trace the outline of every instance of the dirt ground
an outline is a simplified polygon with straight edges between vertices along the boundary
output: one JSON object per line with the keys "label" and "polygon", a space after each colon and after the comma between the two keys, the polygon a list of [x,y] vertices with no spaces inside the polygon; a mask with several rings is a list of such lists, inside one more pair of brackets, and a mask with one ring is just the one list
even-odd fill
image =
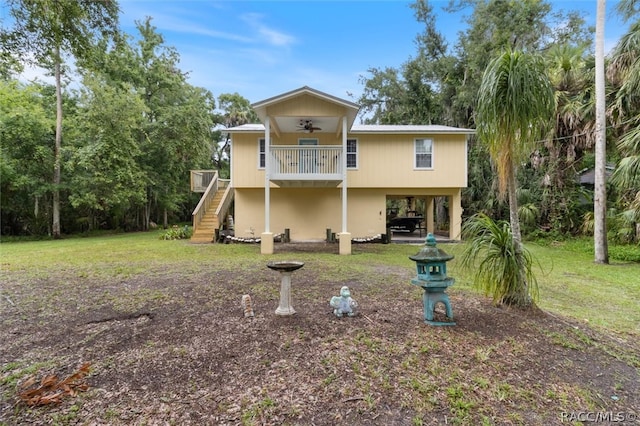
{"label": "dirt ground", "polygon": [[[4,273],[0,325],[0,424],[175,425],[337,425],[503,424],[548,425],[588,419],[587,415],[600,415],[601,424],[632,424],[640,411],[640,345],[634,336],[613,335],[591,328],[587,324],[537,310],[521,311],[492,305],[488,300],[452,287],[449,292],[456,326],[438,327],[424,324],[420,289],[410,285],[411,268],[373,267],[368,277],[347,276],[340,282],[323,280],[320,266],[310,262],[292,277],[292,297],[296,315],[277,316],[280,277],[269,269],[221,270],[212,265],[180,270],[152,270],[128,276],[79,276],[71,271],[36,277],[23,273]],[[38,381],[48,373],[64,378],[89,361],[92,371],[84,380],[89,389],[61,396],[61,402],[31,407],[19,398],[22,384],[32,376]],[[346,284],[360,305],[357,317],[336,318],[327,302]],[[252,297],[255,317],[245,319],[240,301],[245,292]],[[293,252],[313,249],[299,246],[285,248]],[[438,319],[448,320],[438,308]]]}

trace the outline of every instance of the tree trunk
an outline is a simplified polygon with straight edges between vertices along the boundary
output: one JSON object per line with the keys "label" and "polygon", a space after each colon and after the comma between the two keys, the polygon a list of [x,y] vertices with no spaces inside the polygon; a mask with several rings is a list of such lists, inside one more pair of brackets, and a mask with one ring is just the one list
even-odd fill
{"label": "tree trunk", "polygon": [[62,129],[62,104],[61,81],[61,60],[59,47],[55,47],[54,56],[55,63],[54,67],[56,91],[56,124],[55,137],[54,160],[53,187],[52,235],[55,240],[61,237],[60,223],[60,191],[59,189],[61,181],[61,151]]}
{"label": "tree trunk", "polygon": [[596,78],[595,82],[596,98],[596,132],[595,155],[595,176],[594,199],[594,250],[596,263],[609,264],[607,238],[606,213],[606,128],[605,105],[604,47],[605,0],[597,0],[597,10],[595,50]]}
{"label": "tree trunk", "polygon": [[[510,223],[514,248],[516,258],[523,255],[522,239],[519,221],[517,194],[516,190],[517,186],[515,167],[512,165],[509,170],[507,178],[507,189],[510,217]],[[514,305],[520,307],[530,307],[532,304],[529,295],[528,284],[526,280],[524,271],[521,269],[518,282],[513,289],[511,294],[506,295],[505,302],[509,305]]]}
{"label": "tree trunk", "polygon": [[519,254],[522,250],[522,239],[520,226],[519,222],[518,207],[516,188],[517,186],[515,168],[511,165],[507,179],[507,189],[510,218],[510,224],[515,247]]}

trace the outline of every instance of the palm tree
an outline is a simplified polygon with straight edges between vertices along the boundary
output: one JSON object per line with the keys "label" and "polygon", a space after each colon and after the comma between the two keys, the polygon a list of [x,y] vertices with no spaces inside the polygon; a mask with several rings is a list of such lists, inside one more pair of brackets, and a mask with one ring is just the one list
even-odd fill
{"label": "palm tree", "polygon": [[[516,166],[533,151],[534,144],[546,136],[551,124],[555,109],[553,88],[545,72],[544,60],[538,55],[526,53],[519,50],[507,50],[491,61],[484,73],[479,92],[476,123],[479,140],[486,145],[497,170],[499,186],[499,195],[503,198],[507,195],[509,204],[511,235],[513,242],[513,251],[505,252],[505,256],[516,256],[516,264],[521,264],[518,259],[523,256],[522,240],[519,221],[516,188]],[[532,299],[528,298],[527,273],[513,274],[511,279],[518,280],[508,286],[510,294],[499,298],[506,303],[519,306],[529,305]]]}
{"label": "palm tree", "polygon": [[635,223],[636,227],[634,239],[640,239],[640,189],[640,96],[637,95],[640,91],[640,20],[638,20],[621,39],[612,52],[610,65],[607,70],[608,75],[613,85],[617,89],[615,101],[608,111],[621,126],[624,135],[618,140],[617,147],[623,157],[618,164],[612,178],[612,183],[618,188],[623,206],[625,218],[630,218],[629,222]]}
{"label": "palm tree", "polygon": [[594,241],[595,263],[609,264],[608,253],[606,219],[607,206],[606,201],[606,120],[605,113],[606,109],[605,92],[604,38],[605,0],[598,0],[597,5],[595,65],[596,119],[595,167],[594,206]]}
{"label": "palm tree", "polygon": [[540,56],[516,50],[509,50],[492,60],[484,73],[479,93],[477,116],[477,129],[479,140],[487,146],[497,169],[499,184],[499,194],[503,197],[507,194],[510,212],[510,223],[516,244],[520,245],[522,240],[519,223],[516,190],[516,166],[531,153],[536,142],[542,139],[547,135],[555,109],[553,88],[545,72],[544,63]]}
{"label": "palm tree", "polygon": [[548,62],[548,74],[554,89],[556,105],[554,137],[544,141],[547,152],[545,182],[549,190],[544,192],[542,214],[549,222],[553,229],[564,232],[571,231],[573,213],[571,199],[576,194],[575,165],[581,162],[585,151],[592,148],[595,142],[594,74],[593,61],[588,61],[586,48],[580,45],[560,44],[552,47],[545,56]]}

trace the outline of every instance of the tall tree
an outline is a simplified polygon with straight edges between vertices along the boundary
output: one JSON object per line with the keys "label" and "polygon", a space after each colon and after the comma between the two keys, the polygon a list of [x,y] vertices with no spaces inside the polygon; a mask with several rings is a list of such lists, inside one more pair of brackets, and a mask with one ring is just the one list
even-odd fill
{"label": "tall tree", "polygon": [[[507,50],[490,62],[483,75],[478,98],[478,105],[476,121],[479,140],[487,146],[496,167],[499,183],[499,191],[502,196],[507,195],[509,206],[511,231],[516,255],[523,254],[516,190],[516,166],[533,151],[532,145],[537,141],[547,136],[555,108],[555,104],[552,86],[545,72],[544,62],[540,56],[516,50]],[[508,298],[515,304],[527,304],[527,283],[523,281],[515,286],[517,292]]]}
{"label": "tall tree", "polygon": [[7,31],[3,29],[0,39],[10,47],[18,58],[33,58],[32,62],[50,70],[54,74],[56,90],[56,122],[53,175],[53,199],[52,232],[54,238],[60,238],[60,199],[62,127],[63,123],[62,78],[65,57],[70,54],[79,63],[84,62],[91,54],[97,36],[108,37],[117,32],[118,6],[115,0],[96,1],[92,0],[8,0],[10,11],[13,18],[13,28]]}
{"label": "tall tree", "polygon": [[140,37],[122,37],[115,47],[96,59],[105,79],[112,84],[126,85],[141,97],[145,105],[144,122],[135,131],[140,153],[138,161],[144,172],[146,185],[145,203],[139,216],[141,220],[140,229],[148,229],[152,220],[168,225],[169,216],[179,212],[191,194],[188,185],[189,169],[210,166],[211,145],[213,140],[213,129],[216,123],[215,100],[210,91],[190,85],[187,81],[188,75],[179,69],[180,56],[175,48],[165,45],[164,38],[152,24],[150,17],[141,22],[135,22]]}
{"label": "tall tree", "polygon": [[149,226],[150,216],[154,208],[161,212],[163,218],[158,218],[166,227],[168,214],[176,212],[180,203],[189,195],[188,181],[189,169],[200,163],[204,157],[209,159],[215,121],[215,99],[209,91],[191,86],[187,81],[187,74],[179,71],[179,55],[176,48],[164,45],[164,38],[151,23],[151,19],[147,18],[144,22],[138,22],[137,27],[141,36],[136,53],[137,61],[137,75],[140,80],[137,90],[144,94],[144,101],[148,111],[146,122],[139,135],[143,161],[148,180],[147,195],[147,204],[144,215],[144,230]]}
{"label": "tall tree", "polygon": [[452,107],[465,123],[465,127],[475,127],[474,119],[478,93],[484,71],[491,59],[504,49],[518,49],[541,50],[551,34],[548,18],[551,8],[549,2],[537,0],[529,0],[512,2],[500,0],[460,0],[457,5],[448,7],[450,11],[458,11],[471,6],[473,11],[467,20],[468,24],[466,31],[460,34],[456,47],[458,60],[460,64],[457,69],[462,73],[452,82],[457,85]]}
{"label": "tall tree", "polygon": [[35,83],[26,85],[13,81],[0,81],[0,190],[1,228],[4,234],[8,229],[11,234],[29,234],[44,235],[50,230],[50,222],[43,206],[45,199],[50,199],[51,171],[53,164],[53,153],[50,147],[53,143],[55,122],[53,112],[47,109],[49,98],[44,87]]}
{"label": "tall tree", "polygon": [[116,86],[110,85],[98,76],[88,75],[83,79],[84,87],[81,91],[80,110],[74,120],[75,143],[80,147],[73,153],[70,167],[73,172],[71,182],[69,199],[72,206],[82,212],[89,229],[93,229],[100,222],[107,222],[112,229],[122,227],[125,214],[130,209],[144,204],[146,183],[139,163],[140,157],[140,148],[136,141],[137,131],[142,125],[145,108],[143,101],[130,86],[125,84]]}
{"label": "tall tree", "polygon": [[543,219],[555,232],[571,232],[579,219],[576,199],[579,192],[575,178],[576,166],[581,164],[585,153],[593,148],[595,141],[595,127],[593,59],[585,46],[568,43],[551,46],[545,55],[547,60],[549,77],[553,85],[556,101],[556,110],[554,124],[554,136],[545,140],[544,145],[540,147],[540,163],[538,168],[542,177],[542,211]]}
{"label": "tall tree", "polygon": [[596,77],[595,81],[596,101],[596,153],[594,199],[594,246],[596,263],[609,263],[608,253],[606,215],[607,210],[606,195],[606,135],[605,74],[604,51],[604,32],[606,4],[605,0],[598,0],[597,4],[596,37],[595,43],[596,47],[595,55],[596,65],[595,69]]}

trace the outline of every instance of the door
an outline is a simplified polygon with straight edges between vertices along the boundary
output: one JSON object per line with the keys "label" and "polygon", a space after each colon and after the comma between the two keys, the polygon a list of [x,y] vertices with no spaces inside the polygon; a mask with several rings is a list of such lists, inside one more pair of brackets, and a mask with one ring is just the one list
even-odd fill
{"label": "door", "polygon": [[[299,166],[299,172],[304,174],[317,173],[317,150],[309,150],[301,149],[299,159],[300,157]],[[318,139],[305,138],[301,138],[299,141],[299,146],[318,146]]]}

